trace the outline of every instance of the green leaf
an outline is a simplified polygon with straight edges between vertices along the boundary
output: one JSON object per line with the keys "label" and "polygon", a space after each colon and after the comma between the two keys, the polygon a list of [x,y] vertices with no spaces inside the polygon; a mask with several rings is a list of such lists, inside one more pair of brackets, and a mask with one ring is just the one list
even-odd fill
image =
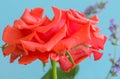
{"label": "green leaf", "polygon": [[[70,79],[74,79],[79,70],[79,66],[77,66],[73,69],[71,69],[71,71],[67,73],[63,71],[59,68],[58,69],[58,79]],[[63,78],[61,78],[61,77],[62,77]]]}
{"label": "green leaf", "polygon": [[[57,68],[57,73],[58,79],[75,79],[75,77],[79,70],[79,66],[76,66],[73,70],[72,68],[70,72],[65,72],[63,71],[59,68]],[[51,69],[40,79],[52,79],[52,70]]]}
{"label": "green leaf", "polygon": [[66,54],[64,55],[68,56],[69,61],[73,64],[74,64],[74,62],[72,57],[69,52],[70,51],[66,51]]}
{"label": "green leaf", "polygon": [[7,44],[5,44],[0,47],[2,50],[3,51]]}
{"label": "green leaf", "polygon": [[50,68],[49,71],[40,79],[52,79],[52,70]]}

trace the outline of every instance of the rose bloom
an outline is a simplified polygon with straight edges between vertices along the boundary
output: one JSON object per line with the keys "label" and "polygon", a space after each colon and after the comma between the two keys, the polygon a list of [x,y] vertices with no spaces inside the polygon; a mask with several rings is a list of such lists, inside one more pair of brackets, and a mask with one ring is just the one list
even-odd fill
{"label": "rose bloom", "polygon": [[23,14],[20,18],[20,19],[14,21],[14,25],[13,26],[7,25],[3,33],[3,37],[2,38],[3,40],[6,44],[3,51],[5,56],[11,55],[10,56],[10,61],[11,63],[15,61],[14,60],[18,59],[19,64],[28,64],[38,59],[43,62],[46,63],[48,62],[49,58],[56,61],[60,64],[61,69],[66,72],[68,72],[78,64],[85,59],[93,54],[94,55],[94,59],[96,60],[100,59],[102,55],[103,54],[98,51],[104,49],[104,45],[106,40],[106,38],[104,35],[97,33],[101,30],[95,25],[98,23],[98,19],[97,16],[93,16],[93,17],[88,19],[84,14],[77,11],[71,9],[69,10],[62,10],[55,7],[52,7],[54,14],[53,18],[51,19],[50,19],[46,16],[42,17],[43,13],[44,10],[41,8],[35,8],[31,10],[25,9],[24,13]]}

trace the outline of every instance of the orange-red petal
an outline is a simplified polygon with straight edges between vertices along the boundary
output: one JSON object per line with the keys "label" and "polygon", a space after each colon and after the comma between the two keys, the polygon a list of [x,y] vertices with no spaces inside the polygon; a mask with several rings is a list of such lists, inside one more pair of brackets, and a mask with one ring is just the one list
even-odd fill
{"label": "orange-red petal", "polygon": [[40,17],[41,19],[44,11],[44,9],[42,8],[35,8],[31,10],[30,13],[30,14],[36,18],[38,18],[39,19]]}
{"label": "orange-red petal", "polygon": [[58,43],[57,44],[53,49],[56,50],[62,50],[69,49],[81,43],[85,43],[89,41],[91,38],[89,34],[90,34],[90,25],[88,22],[87,24],[83,26],[75,33],[69,37],[65,39],[62,40]]}
{"label": "orange-red petal", "polygon": [[68,57],[64,56],[61,56],[59,60],[59,63],[62,70],[66,72],[67,72],[71,71],[69,70],[73,68],[73,64],[69,61]]}
{"label": "orange-red petal", "polygon": [[21,18],[25,23],[30,24],[35,24],[37,21],[37,19],[31,15],[29,10],[27,9],[25,9],[25,11],[22,16]]}
{"label": "orange-red petal", "polygon": [[65,18],[66,18],[64,14],[65,14],[65,12],[57,8],[53,7],[52,8],[54,12],[54,17],[52,21],[50,22],[52,23],[47,24],[49,25],[43,26],[36,28],[36,30],[42,33],[45,33],[51,29],[56,29],[57,28],[58,29],[63,26],[65,22]]}
{"label": "orange-red petal", "polygon": [[22,38],[23,36],[21,32],[19,31],[21,30],[17,30],[17,29],[12,27],[8,25],[5,29],[3,33],[2,39],[4,39],[2,40],[8,44],[12,44],[16,42],[17,42],[17,40]]}
{"label": "orange-red petal", "polygon": [[94,59],[95,60],[99,60],[102,56],[103,54],[99,52],[95,51],[93,51]]}
{"label": "orange-red petal", "polygon": [[32,55],[26,55],[28,56],[24,56],[19,59],[19,64],[29,64],[37,59],[37,56],[35,55],[36,56]]}
{"label": "orange-red petal", "polygon": [[4,51],[4,55],[6,56],[14,52],[16,48],[16,45],[9,45],[5,47],[3,51]]}

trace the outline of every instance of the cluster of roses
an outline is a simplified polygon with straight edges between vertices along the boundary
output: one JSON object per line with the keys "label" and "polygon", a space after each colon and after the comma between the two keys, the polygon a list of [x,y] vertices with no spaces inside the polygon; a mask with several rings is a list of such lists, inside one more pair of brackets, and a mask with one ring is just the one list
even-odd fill
{"label": "cluster of roses", "polygon": [[7,25],[3,33],[3,37],[2,38],[6,45],[3,50],[4,51],[4,55],[6,56],[10,55],[10,60],[11,64],[16,59],[18,59],[20,65],[21,64],[28,64],[38,59],[45,63],[48,62],[49,58],[56,61],[60,64],[61,69],[67,72],[72,68],[85,59],[93,54],[95,60],[101,59],[102,53],[99,52],[99,50],[103,50],[106,39],[106,36],[103,35],[98,33],[100,30],[101,29],[96,26],[97,22],[98,24],[98,20],[97,16],[93,16],[93,17],[88,19],[85,15],[77,11],[71,9],[69,10],[62,10],[55,7],[52,7],[54,14],[53,18],[51,19],[50,19],[46,16],[42,17],[43,13],[44,10],[41,8],[35,8],[31,10],[26,9],[22,16],[21,15],[20,19],[14,21],[14,25],[13,26]]}

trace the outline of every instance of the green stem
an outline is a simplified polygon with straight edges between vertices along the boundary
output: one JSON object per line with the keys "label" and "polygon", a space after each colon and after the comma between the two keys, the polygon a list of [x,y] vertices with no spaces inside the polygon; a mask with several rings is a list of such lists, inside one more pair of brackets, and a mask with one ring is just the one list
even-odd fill
{"label": "green stem", "polygon": [[114,46],[114,54],[113,58],[115,61],[117,50],[117,46]]}
{"label": "green stem", "polygon": [[57,79],[57,72],[56,65],[56,61],[55,61],[51,59],[52,71],[52,76],[53,78],[51,79]]}
{"label": "green stem", "polygon": [[105,79],[111,79],[111,76],[110,72],[109,72],[106,77]]}
{"label": "green stem", "polygon": [[[114,46],[114,50],[113,61],[115,60],[117,51],[117,46]],[[110,71],[109,71],[105,79],[111,79],[112,75],[111,75]],[[114,64],[113,62],[112,65]],[[110,67],[110,69],[111,69],[111,68]]]}

